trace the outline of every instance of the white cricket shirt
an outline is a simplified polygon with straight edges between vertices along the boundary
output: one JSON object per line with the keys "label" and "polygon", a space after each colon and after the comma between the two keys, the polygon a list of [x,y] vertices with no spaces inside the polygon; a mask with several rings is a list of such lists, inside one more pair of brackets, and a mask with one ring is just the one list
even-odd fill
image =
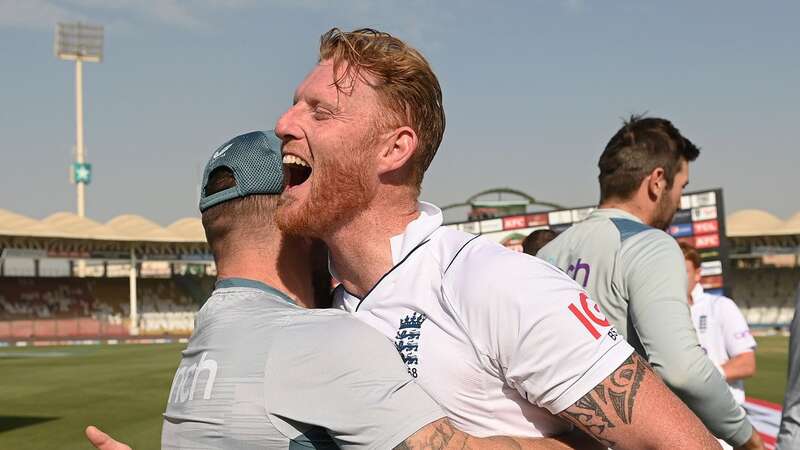
{"label": "white cricket shirt", "polygon": [[[736,304],[730,298],[708,294],[704,292],[702,286],[698,283],[692,291],[692,298],[691,313],[694,326],[697,331],[699,343],[715,365],[721,366],[730,359],[742,353],[753,351],[757,345],[749,330],[746,321]],[[744,383],[742,379],[728,382],[734,398],[739,404],[743,404],[745,400]]]}
{"label": "white cricket shirt", "polygon": [[557,268],[535,257],[511,251],[487,239],[443,227],[441,211],[432,204],[419,203],[420,217],[409,224],[403,234],[390,238],[394,267],[386,273],[363,299],[350,295],[341,285],[335,292],[334,305],[351,312],[392,340],[412,375],[422,387],[440,403],[457,427],[476,436],[505,435],[528,437],[548,436],[569,431],[570,425],[555,416],[582,397],[619,367],[633,352],[632,347],[618,333],[580,287]]}

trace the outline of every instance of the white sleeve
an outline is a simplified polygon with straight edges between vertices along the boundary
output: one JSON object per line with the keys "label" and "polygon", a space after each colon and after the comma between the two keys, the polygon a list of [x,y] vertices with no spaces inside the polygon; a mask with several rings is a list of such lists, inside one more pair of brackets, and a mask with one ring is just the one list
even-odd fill
{"label": "white sleeve", "polygon": [[589,392],[619,367],[632,354],[633,349],[608,321],[579,285],[556,268],[541,260],[524,254],[484,248],[467,255],[446,274],[443,286],[443,296],[463,323],[486,368],[502,377],[531,403],[558,414]]}
{"label": "white sleeve", "polygon": [[747,323],[741,312],[735,303],[730,299],[726,297],[719,297],[714,301],[719,303],[716,306],[718,317],[721,323],[724,337],[725,349],[730,358],[746,352],[753,351],[757,345],[755,340],[751,334]]}

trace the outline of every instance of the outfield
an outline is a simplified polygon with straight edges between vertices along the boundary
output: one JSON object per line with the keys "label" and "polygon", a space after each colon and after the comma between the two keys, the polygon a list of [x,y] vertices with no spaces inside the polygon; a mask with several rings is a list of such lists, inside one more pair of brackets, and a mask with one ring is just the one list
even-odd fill
{"label": "outfield", "polygon": [[[159,345],[115,345],[0,349],[0,449],[90,449],[83,436],[83,429],[88,424],[96,424],[138,449],[155,449],[159,447],[162,412],[183,344],[163,344]],[[785,384],[788,340],[784,336],[758,338],[758,375],[747,383],[747,395],[781,404]]]}

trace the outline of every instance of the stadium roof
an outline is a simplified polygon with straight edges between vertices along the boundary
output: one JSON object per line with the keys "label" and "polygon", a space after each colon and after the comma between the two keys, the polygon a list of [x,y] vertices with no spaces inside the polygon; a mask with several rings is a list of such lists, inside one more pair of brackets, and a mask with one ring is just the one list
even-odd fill
{"label": "stadium roof", "polygon": [[726,221],[728,237],[786,236],[795,235],[800,235],[800,212],[796,213],[790,219],[784,221],[769,213],[761,210],[753,209],[744,210],[738,211],[728,216]]}
{"label": "stadium roof", "polygon": [[[127,214],[118,216],[104,223],[81,217],[69,212],[59,212],[40,220],[35,219],[0,208],[0,236],[131,242],[176,243],[205,243],[205,235],[199,218],[183,218],[165,227],[138,215]],[[800,235],[800,211],[785,221],[765,211],[752,209],[735,212],[727,217],[727,237],[781,236]]]}
{"label": "stadium roof", "polygon": [[205,243],[205,237],[200,218],[187,218],[181,219],[166,227],[161,226],[152,221],[140,216],[127,214],[118,216],[105,223],[101,223],[66,212],[55,213],[41,220],[37,220],[0,208],[0,236],[32,237],[87,240],[174,243]]}

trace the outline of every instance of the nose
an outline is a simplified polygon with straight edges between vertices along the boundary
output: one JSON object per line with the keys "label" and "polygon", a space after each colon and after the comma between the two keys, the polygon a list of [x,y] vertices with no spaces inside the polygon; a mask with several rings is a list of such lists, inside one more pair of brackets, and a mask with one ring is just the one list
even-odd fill
{"label": "nose", "polygon": [[295,139],[299,139],[302,134],[296,118],[297,105],[293,105],[277,120],[274,131],[284,144]]}

